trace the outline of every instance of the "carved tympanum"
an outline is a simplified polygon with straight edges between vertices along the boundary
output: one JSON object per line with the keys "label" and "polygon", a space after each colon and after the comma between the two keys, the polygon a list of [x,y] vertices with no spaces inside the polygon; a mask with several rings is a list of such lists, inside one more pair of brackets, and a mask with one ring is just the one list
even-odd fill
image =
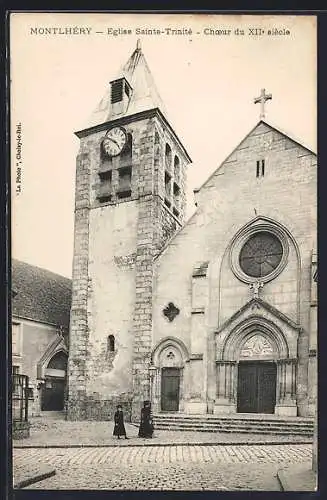
{"label": "carved tympanum", "polygon": [[273,355],[273,348],[269,341],[263,336],[258,334],[250,338],[243,346],[240,353],[240,357],[246,358],[267,355]]}

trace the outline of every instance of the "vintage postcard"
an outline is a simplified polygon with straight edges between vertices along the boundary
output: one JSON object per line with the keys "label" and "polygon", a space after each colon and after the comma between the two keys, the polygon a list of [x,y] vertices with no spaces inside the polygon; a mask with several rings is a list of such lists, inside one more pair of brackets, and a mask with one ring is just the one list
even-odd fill
{"label": "vintage postcard", "polygon": [[13,481],[14,489],[109,490],[315,491],[317,487],[317,164],[316,129],[317,101],[317,27],[316,16],[223,14],[10,13],[10,70],[12,253],[12,373]]}

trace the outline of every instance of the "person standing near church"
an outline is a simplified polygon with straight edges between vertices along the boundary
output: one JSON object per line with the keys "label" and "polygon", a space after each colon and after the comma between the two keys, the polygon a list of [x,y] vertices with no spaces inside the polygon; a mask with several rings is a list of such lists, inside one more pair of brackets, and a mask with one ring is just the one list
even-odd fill
{"label": "person standing near church", "polygon": [[125,439],[128,439],[125,428],[124,423],[124,417],[121,405],[117,405],[117,410],[114,415],[114,426],[113,435],[118,437],[116,438],[120,440],[120,436],[125,436]]}
{"label": "person standing near church", "polygon": [[142,409],[141,410],[141,417],[139,430],[138,437],[152,438],[154,428],[152,415],[151,410],[151,404],[149,400],[145,401]]}

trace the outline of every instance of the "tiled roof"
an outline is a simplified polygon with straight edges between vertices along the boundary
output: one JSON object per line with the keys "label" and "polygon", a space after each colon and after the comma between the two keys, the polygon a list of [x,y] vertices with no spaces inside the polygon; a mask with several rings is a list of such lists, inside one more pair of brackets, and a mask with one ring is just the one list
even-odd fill
{"label": "tiled roof", "polygon": [[12,296],[12,315],[18,317],[55,325],[68,328],[71,304],[71,295],[72,283],[70,279],[41,268],[13,259],[12,262],[12,288],[15,292]]}

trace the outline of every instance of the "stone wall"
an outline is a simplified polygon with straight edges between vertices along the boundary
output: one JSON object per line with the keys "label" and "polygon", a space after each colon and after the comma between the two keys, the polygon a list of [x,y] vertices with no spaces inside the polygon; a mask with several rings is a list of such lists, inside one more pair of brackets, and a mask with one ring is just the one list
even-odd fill
{"label": "stone wall", "polygon": [[[185,208],[185,194],[182,189],[180,196],[180,209],[178,217],[164,205],[164,186],[165,164],[163,156],[166,142],[170,143],[172,151],[180,158],[180,186],[185,186],[185,155],[176,140],[159,118],[152,116],[123,124],[132,139],[132,155],[130,160],[114,157],[110,163],[111,175],[111,196],[103,200],[99,198],[99,172],[105,168],[101,154],[101,143],[106,131],[97,131],[81,138],[80,154],[77,162],[73,291],[70,338],[69,387],[68,418],[108,419],[118,401],[129,407],[133,398],[134,416],[138,418],[142,401],[149,396],[149,381],[148,374],[152,345],[153,257],[181,226]],[[122,166],[132,167],[131,194],[123,199],[117,197],[118,170]],[[113,335],[115,339],[115,353],[108,353],[108,335]]]}
{"label": "stone wall", "polygon": [[139,181],[139,212],[137,230],[137,244],[135,270],[135,303],[133,319],[134,326],[133,361],[133,419],[138,419],[143,400],[150,398],[150,390],[149,367],[151,362],[152,338],[153,259],[155,255],[181,225],[177,218],[164,205],[164,154],[165,136],[161,130],[162,138],[158,133],[158,123],[152,120],[143,125],[139,141],[140,147],[135,150],[136,162],[139,158]]}
{"label": "stone wall", "polygon": [[68,418],[73,420],[80,419],[85,417],[86,378],[86,359],[88,344],[88,337],[89,336],[87,310],[88,288],[89,222],[89,218],[90,202],[89,198],[90,184],[90,158],[86,148],[82,145],[80,153],[77,158],[76,167],[75,210],[74,243],[74,251],[72,281],[72,301],[70,323],[69,346],[68,377]]}

